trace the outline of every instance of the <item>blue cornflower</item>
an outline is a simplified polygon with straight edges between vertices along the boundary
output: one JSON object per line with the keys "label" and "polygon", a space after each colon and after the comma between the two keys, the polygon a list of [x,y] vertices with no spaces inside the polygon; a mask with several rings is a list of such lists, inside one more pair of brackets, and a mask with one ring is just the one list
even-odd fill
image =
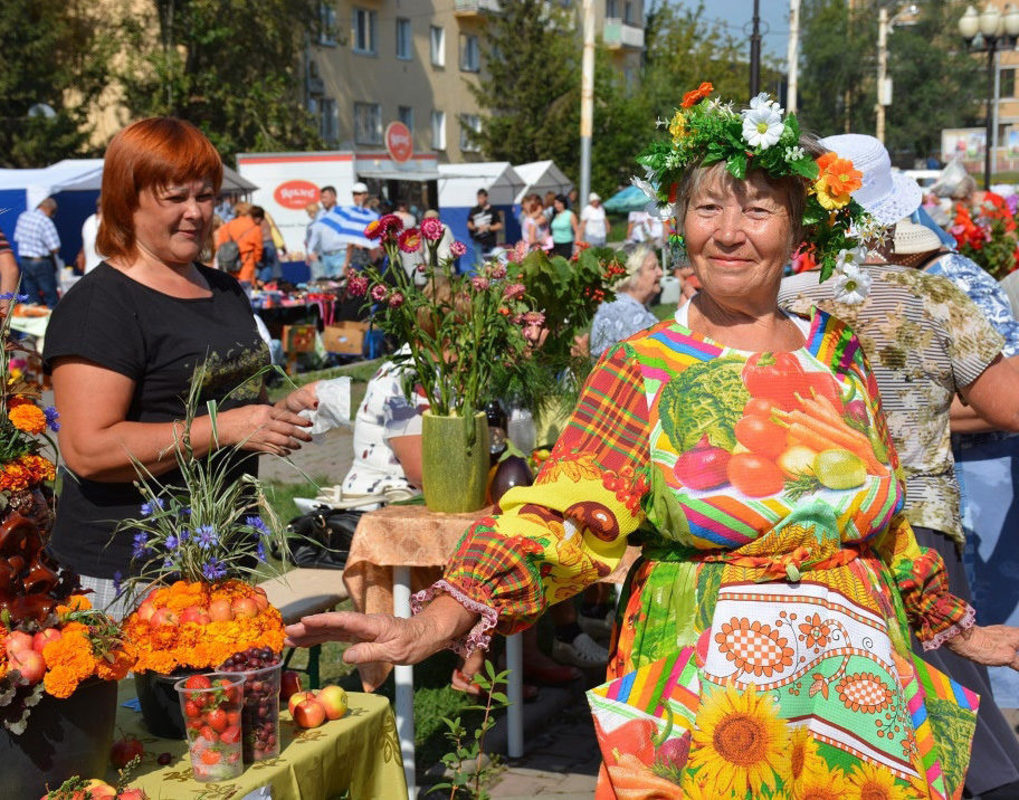
{"label": "blue cornflower", "polygon": [[137,532],[133,538],[133,559],[140,559],[149,555],[153,551],[148,546],[148,535],[144,532]]}
{"label": "blue cornflower", "polygon": [[165,504],[163,499],[156,497],[150,502],[143,503],[141,507],[141,512],[142,516],[150,516],[158,510],[162,510]]}
{"label": "blue cornflower", "polygon": [[263,541],[259,539],[256,545],[256,553],[258,560],[264,562],[267,560],[265,547]]}
{"label": "blue cornflower", "polygon": [[270,532],[264,521],[258,516],[249,516],[245,518],[245,524],[257,530],[262,536],[268,536]]}
{"label": "blue cornflower", "polygon": [[226,576],[226,568],[217,559],[213,558],[204,564],[202,569],[203,575],[207,580],[218,580]]}
{"label": "blue cornflower", "polygon": [[183,528],[178,531],[178,538],[180,543],[182,544],[186,542],[190,539],[190,532],[187,528]]}
{"label": "blue cornflower", "polygon": [[59,413],[54,406],[49,406],[44,409],[46,423],[53,432],[57,432],[60,430]]}
{"label": "blue cornflower", "polygon": [[166,571],[171,569],[176,565],[171,557],[166,557],[163,563],[163,567]]}
{"label": "blue cornflower", "polygon": [[211,548],[218,544],[219,538],[214,528],[210,525],[205,525],[198,527],[195,531],[195,538],[200,548],[206,550]]}
{"label": "blue cornflower", "polygon": [[21,294],[13,292],[0,294],[0,301],[13,299],[20,303],[26,303],[30,298],[28,294]]}
{"label": "blue cornflower", "polygon": [[115,571],[113,578],[113,587],[115,594],[119,594],[121,588],[123,577],[122,572],[118,570],[119,571]]}
{"label": "blue cornflower", "polygon": [[191,508],[189,507],[182,507],[180,511],[181,515],[184,516],[190,516],[192,512]]}
{"label": "blue cornflower", "polygon": [[174,534],[169,534],[166,539],[164,543],[167,549],[173,550],[177,549],[180,543],[180,540],[178,536]]}

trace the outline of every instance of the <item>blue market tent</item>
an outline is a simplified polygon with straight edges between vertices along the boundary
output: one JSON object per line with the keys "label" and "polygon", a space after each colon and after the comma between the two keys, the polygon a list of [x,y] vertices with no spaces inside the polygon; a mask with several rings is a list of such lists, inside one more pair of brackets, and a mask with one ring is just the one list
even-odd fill
{"label": "blue market tent", "polygon": [[630,185],[615,194],[602,204],[606,210],[613,213],[625,213],[643,210],[652,202],[645,193],[635,186]]}

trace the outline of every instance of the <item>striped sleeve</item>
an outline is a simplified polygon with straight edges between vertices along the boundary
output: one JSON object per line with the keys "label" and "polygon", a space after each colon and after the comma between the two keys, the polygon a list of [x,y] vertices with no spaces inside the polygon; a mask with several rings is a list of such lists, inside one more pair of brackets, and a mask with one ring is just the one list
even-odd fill
{"label": "striped sleeve", "polygon": [[549,605],[574,595],[614,570],[625,552],[628,536],[646,519],[642,503],[648,493],[650,460],[648,410],[638,365],[627,345],[617,345],[598,362],[584,387],[576,407],[564,431],[531,487],[516,487],[505,494],[495,515],[478,520],[463,536],[442,580],[417,598],[419,604],[441,590],[446,592],[483,617],[460,652],[487,646],[490,628],[508,635],[534,623]]}

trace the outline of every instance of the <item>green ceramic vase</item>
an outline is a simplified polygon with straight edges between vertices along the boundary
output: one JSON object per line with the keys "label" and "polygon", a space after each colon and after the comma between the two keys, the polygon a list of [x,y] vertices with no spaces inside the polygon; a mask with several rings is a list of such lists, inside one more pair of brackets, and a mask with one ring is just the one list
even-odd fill
{"label": "green ceramic vase", "polygon": [[490,459],[488,426],[485,413],[476,413],[473,420],[458,416],[436,416],[427,411],[423,414],[422,431],[422,478],[425,504],[430,510],[450,513],[474,511],[485,506],[486,482]]}

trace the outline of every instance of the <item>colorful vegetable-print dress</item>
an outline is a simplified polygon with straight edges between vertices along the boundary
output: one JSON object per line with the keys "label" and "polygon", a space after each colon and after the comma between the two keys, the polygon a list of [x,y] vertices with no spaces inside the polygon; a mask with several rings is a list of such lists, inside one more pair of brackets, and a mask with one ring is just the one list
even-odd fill
{"label": "colorful vegetable-print dress", "polygon": [[936,798],[961,794],[978,698],[911,657],[908,626],[930,647],[972,622],[972,609],[948,593],[940,556],[920,549],[900,511],[903,495],[874,380],[856,339],[842,323],[818,310],[813,316],[805,347],[790,353],[748,353],[719,346],[674,321],[662,323],[612,348],[594,369],[567,428],[532,485],[505,494],[499,515],[480,520],[465,534],[443,580],[424,595],[444,590],[483,616],[466,646],[483,645],[492,627],[506,634],[533,623],[548,605],[575,594],[615,568],[630,538],[644,545],[621,600],[609,668],[616,687],[644,695],[659,712],[669,706],[666,732],[635,716],[595,716],[605,763],[597,797]]}

